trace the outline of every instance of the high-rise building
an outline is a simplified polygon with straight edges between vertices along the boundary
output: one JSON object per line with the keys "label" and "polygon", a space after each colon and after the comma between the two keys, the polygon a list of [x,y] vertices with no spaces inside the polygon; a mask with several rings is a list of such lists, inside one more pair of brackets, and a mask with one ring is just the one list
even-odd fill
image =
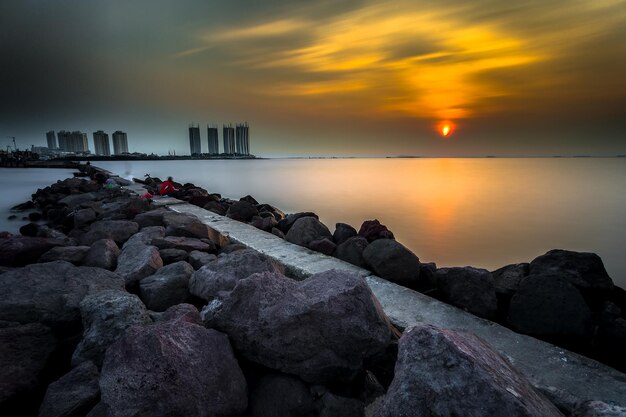
{"label": "high-rise building", "polygon": [[113,148],[115,155],[119,155],[124,153],[128,153],[128,146],[127,135],[125,132],[119,131],[114,132],[112,136]]}
{"label": "high-rise building", "polygon": [[73,131],[69,136],[69,141],[67,141],[67,151],[75,153],[84,153],[89,151],[87,135],[85,133],[78,131]]}
{"label": "high-rise building", "polygon": [[224,154],[235,154],[235,131],[231,124],[227,125],[229,126],[223,125],[223,134]]}
{"label": "high-rise building", "polygon": [[201,154],[201,141],[199,125],[197,126],[190,125],[189,128],[190,153],[190,155],[197,155]]}
{"label": "high-rise building", "polygon": [[46,132],[47,143],[47,147],[52,150],[57,149],[57,142],[56,138],[55,133],[53,130]]}
{"label": "high-rise building", "polygon": [[57,133],[58,142],[58,146],[60,150],[65,152],[69,152],[70,142],[71,133],[67,131],[63,130]]}
{"label": "high-rise building", "polygon": [[215,155],[219,154],[218,131],[217,125],[213,125],[211,126],[207,125],[208,141],[208,153],[211,155]]}
{"label": "high-rise building", "polygon": [[249,127],[246,121],[246,123],[236,125],[236,153],[240,155],[249,155]]}
{"label": "high-rise building", "polygon": [[96,155],[110,156],[111,154],[110,152],[109,135],[101,130],[93,133],[94,146]]}

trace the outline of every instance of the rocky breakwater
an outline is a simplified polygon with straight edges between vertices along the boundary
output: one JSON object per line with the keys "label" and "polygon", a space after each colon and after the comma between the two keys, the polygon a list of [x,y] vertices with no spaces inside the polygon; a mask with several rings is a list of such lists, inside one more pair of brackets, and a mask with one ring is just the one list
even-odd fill
{"label": "rocky breakwater", "polygon": [[[531,386],[508,362],[475,336],[423,325],[400,332],[392,326],[362,277],[333,269],[298,282],[285,275],[284,266],[252,250],[212,237],[211,231],[195,218],[151,207],[149,201],[122,191],[99,190],[88,181],[67,180],[53,188],[57,201],[42,189],[35,196],[49,224],[29,226],[31,236],[1,235],[2,258],[0,290],[0,416],[108,416],[392,416],[451,415],[578,416],[619,415],[626,411],[617,405],[594,402],[561,406],[561,411]],[[378,223],[372,223],[377,239],[367,240],[364,252],[380,239],[381,249],[362,258],[379,268],[389,268],[383,261],[370,261],[385,249],[396,260],[409,255]],[[432,267],[416,263],[411,255],[412,265],[419,268],[419,277],[437,277]],[[324,234],[324,238],[302,241],[338,240],[309,219],[301,222]],[[395,266],[391,270],[410,281],[416,272]],[[285,215],[284,221],[296,226],[299,220]],[[67,214],[49,218],[51,210]],[[90,210],[89,216],[75,216],[83,210]],[[81,201],[70,208],[68,201]]]}

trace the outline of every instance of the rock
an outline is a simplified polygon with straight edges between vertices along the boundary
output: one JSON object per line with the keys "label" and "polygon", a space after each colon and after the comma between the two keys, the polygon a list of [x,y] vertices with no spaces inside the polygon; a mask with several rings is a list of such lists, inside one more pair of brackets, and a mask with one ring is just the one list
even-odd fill
{"label": "rock", "polygon": [[364,417],[365,413],[365,405],[363,402],[356,399],[341,397],[328,392],[323,395],[323,396],[318,402],[318,407],[320,410],[319,417],[334,417],[338,416],[345,417]]}
{"label": "rock", "polygon": [[28,214],[28,219],[33,222],[36,222],[42,219],[42,213],[38,212],[32,212]]}
{"label": "rock", "polygon": [[219,252],[219,255],[224,255],[232,253],[237,251],[249,249],[246,245],[240,244],[227,244],[229,245],[222,246]]}
{"label": "rock", "polygon": [[83,261],[83,265],[101,268],[109,270],[115,270],[117,266],[117,260],[120,254],[120,250],[114,241],[110,239],[102,239],[93,243],[86,255]]}
{"label": "rock", "polygon": [[250,223],[253,226],[259,229],[267,232],[271,232],[273,228],[277,227],[278,221],[274,217],[270,215],[270,217],[254,217]]}
{"label": "rock", "polygon": [[225,205],[217,201],[211,201],[209,202],[203,206],[204,209],[215,213],[221,215],[225,215],[228,209]]}
{"label": "rock", "polygon": [[332,255],[336,248],[336,244],[327,238],[324,238],[319,240],[315,240],[309,243],[308,247],[312,250],[322,253],[329,256]]}
{"label": "rock", "polygon": [[521,263],[517,264],[507,265],[492,272],[496,293],[510,296],[517,292],[522,279],[529,275],[529,263]]}
{"label": "rock", "polygon": [[255,205],[247,201],[236,201],[227,209],[226,216],[235,220],[246,222],[250,221],[254,216],[258,216],[258,211],[255,206]]}
{"label": "rock", "polygon": [[273,272],[284,273],[284,268],[272,259],[251,249],[250,248],[219,256],[215,262],[208,263],[193,274],[189,282],[189,289],[191,294],[207,301],[224,294],[232,290],[239,280],[246,278],[255,273],[262,272]]}
{"label": "rock", "polygon": [[216,252],[216,244],[206,243],[196,238],[192,238],[173,236],[169,236],[162,238],[152,238],[152,244],[160,249],[178,249],[190,252],[196,250],[206,252]]}
{"label": "rock", "polygon": [[242,415],[247,406],[246,382],[235,358],[226,335],[185,321],[168,321],[146,326],[135,326],[128,329],[124,336],[109,348],[103,365],[100,383],[102,401],[109,409],[108,417],[146,416],[155,417],[186,416],[199,416],[214,417]]}
{"label": "rock", "polygon": [[34,223],[29,223],[24,225],[19,228],[19,232],[22,236],[31,237],[37,237],[39,230],[40,226],[38,224]]}
{"label": "rock", "polygon": [[532,274],[523,280],[517,293],[512,297],[508,318],[508,322],[516,331],[539,337],[587,337],[590,331],[591,312],[579,291],[568,281],[560,275],[547,274],[541,275]]}
{"label": "rock", "polygon": [[0,322],[0,378],[0,415],[8,415],[11,408],[20,408],[25,403],[32,401],[32,394],[40,388],[47,364],[56,348],[58,343],[49,328],[39,323],[33,323],[21,325],[17,323]]}
{"label": "rock", "polygon": [[611,291],[613,288],[613,282],[607,273],[600,257],[593,253],[576,252],[556,249],[549,251],[545,254],[534,259],[530,264],[530,268],[529,272],[531,275],[544,274],[555,274],[561,276],[582,291],[589,290]]}
{"label": "rock", "polygon": [[250,195],[245,195],[247,196],[241,197],[239,201],[242,202],[244,201],[256,206],[257,205],[259,204],[257,200],[255,199]]}
{"label": "rock", "polygon": [[239,281],[228,297],[203,311],[203,319],[206,325],[227,333],[237,352],[251,361],[282,372],[297,375],[307,382],[316,383],[325,383],[351,380],[362,368],[365,360],[384,352],[391,339],[390,325],[380,305],[363,279],[347,271],[331,270],[313,275],[303,281],[298,282],[277,273],[259,273]]}
{"label": "rock", "polygon": [[99,373],[97,368],[92,362],[84,362],[56,381],[49,385],[42,403],[39,410],[39,417],[80,417],[84,416],[98,403],[100,395],[99,380]]}
{"label": "rock", "polygon": [[87,267],[77,267],[63,260],[48,263],[35,264],[1,274],[0,279],[0,320],[15,321],[22,323],[40,322],[51,327],[59,333],[72,334],[81,329],[81,318],[79,308],[79,304],[87,294],[94,293],[107,289],[124,289],[123,279],[118,275],[102,269]]}
{"label": "rock", "polygon": [[15,211],[19,212],[29,210],[35,208],[33,201],[27,201],[27,202],[19,204],[15,206],[11,207],[10,211],[15,212]]}
{"label": "rock", "polygon": [[74,215],[74,228],[82,228],[95,221],[97,216],[95,210],[92,208],[82,209],[77,211]]}
{"label": "rock", "polygon": [[218,200],[216,196],[210,195],[196,195],[198,196],[193,196],[187,201],[191,204],[195,205],[199,207],[203,207],[207,204]]}
{"label": "rock", "polygon": [[195,216],[190,215],[171,211],[166,211],[163,215],[163,221],[166,227],[177,227],[182,226],[193,223],[201,223],[199,219]]}
{"label": "rock", "polygon": [[364,222],[359,230],[358,235],[365,238],[370,242],[380,239],[394,239],[394,235],[386,226],[381,224],[377,219],[369,220]]}
{"label": "rock", "polygon": [[478,316],[489,319],[494,318],[497,308],[497,301],[493,278],[490,272],[484,269],[469,267],[455,267],[451,268],[441,268],[436,271],[437,285],[444,301]]}
{"label": "rock", "polygon": [[132,220],[137,223],[140,229],[153,226],[164,226],[163,217],[165,213],[169,213],[170,211],[164,208],[157,209],[138,214]]}
{"label": "rock", "polygon": [[71,263],[77,265],[81,264],[87,253],[89,252],[90,248],[89,246],[67,246],[63,247],[55,247],[51,249],[45,253],[39,258],[38,262],[66,261]]}
{"label": "rock", "polygon": [[217,260],[217,256],[213,254],[209,254],[205,252],[197,251],[191,251],[189,254],[189,262],[193,268],[197,270],[206,265]]}
{"label": "rock", "polygon": [[306,217],[312,217],[318,220],[319,218],[315,213],[311,212],[301,212],[287,215],[284,219],[280,220],[277,226],[278,229],[286,235],[295,222],[301,218]]}
{"label": "rock", "polygon": [[166,265],[181,261],[186,261],[188,258],[188,252],[184,250],[180,249],[175,249],[172,248],[168,249],[162,249],[158,251],[163,261],[164,265]]}
{"label": "rock", "polygon": [[84,328],[83,337],[74,351],[71,364],[76,365],[86,361],[91,361],[100,366],[103,360],[106,349],[121,336],[128,327],[135,325],[143,325],[151,322],[145,306],[139,298],[122,290],[109,290],[86,296],[80,304],[80,308]]}
{"label": "rock", "polygon": [[486,416],[563,417],[557,408],[535,390],[527,380],[502,357],[483,341],[472,334],[464,334],[427,325],[418,325],[406,331],[400,339],[398,360],[396,364],[395,375],[381,408],[376,412],[376,417],[409,416],[449,416],[482,417]]}
{"label": "rock", "polygon": [[185,321],[191,323],[197,324],[203,327],[203,323],[201,318],[200,313],[196,307],[190,304],[182,303],[168,308],[168,309],[161,314],[158,321]]}
{"label": "rock", "polygon": [[108,405],[107,407],[105,403],[100,402],[85,416],[88,417],[108,417]]}
{"label": "rock", "polygon": [[38,225],[37,236],[38,237],[57,239],[65,242],[66,244],[74,246],[78,243],[70,239],[65,234],[58,230],[56,230],[45,225]]}
{"label": "rock", "polygon": [[306,247],[313,241],[325,238],[333,238],[328,228],[316,219],[312,217],[302,217],[296,221],[286,234],[286,240],[295,244]]}
{"label": "rock", "polygon": [[363,268],[369,268],[363,257],[363,252],[369,243],[365,238],[356,236],[347,239],[338,245],[333,255],[334,256],[344,261]]}
{"label": "rock", "polygon": [[89,231],[81,238],[81,244],[86,245],[90,245],[101,239],[112,239],[120,246],[134,234],[138,232],[139,228],[138,224],[134,222],[126,220],[102,220],[91,224]]}
{"label": "rock", "polygon": [[176,226],[168,226],[165,230],[165,236],[174,236],[196,238],[200,239],[209,237],[209,230],[208,226],[202,223],[190,223]]}
{"label": "rock", "polygon": [[79,206],[83,203],[92,201],[98,198],[97,194],[90,192],[85,193],[77,194],[72,194],[59,200],[58,203],[66,205],[72,209]]}
{"label": "rock", "polygon": [[118,264],[115,272],[124,278],[127,285],[132,284],[152,274],[162,267],[163,263],[158,250],[155,246],[150,246],[138,244],[125,246],[118,257]]}
{"label": "rock", "polygon": [[23,266],[33,262],[46,252],[54,247],[61,246],[65,246],[62,240],[34,237],[13,236],[0,239],[0,265],[5,266]]}
{"label": "rock", "polygon": [[271,233],[276,236],[282,239],[285,239],[285,237],[284,233],[280,230],[278,228],[274,227],[273,229],[272,227]]}
{"label": "rock", "polygon": [[141,231],[131,236],[123,245],[122,249],[127,246],[135,244],[150,245],[152,244],[152,239],[157,238],[163,238],[165,235],[165,228],[162,226],[148,226],[141,229]]}
{"label": "rock", "polygon": [[333,236],[333,240],[338,246],[350,238],[358,236],[356,229],[348,224],[342,223],[336,223],[336,227]]}
{"label": "rock", "polygon": [[436,263],[432,262],[426,263],[420,262],[420,268],[419,285],[417,286],[420,291],[425,291],[432,290],[437,288],[437,278],[436,274],[437,268]]}
{"label": "rock", "polygon": [[261,204],[257,206],[257,211],[258,209],[260,216],[264,213],[268,213],[272,215],[277,222],[280,221],[286,217],[284,212],[283,212],[279,209],[271,205],[267,204]]}
{"label": "rock", "polygon": [[[250,393],[249,417],[290,416],[314,417],[318,416],[313,398],[306,384],[297,378],[289,375],[281,374],[270,374],[262,376],[257,385]],[[340,413],[335,416],[341,416]]]}
{"label": "rock", "polygon": [[367,265],[380,277],[390,281],[402,284],[416,283],[419,278],[420,264],[419,259],[414,253],[398,242],[392,239],[377,239],[369,244],[363,251],[363,257]]}
{"label": "rock", "polygon": [[626,417],[626,407],[623,407],[616,404],[611,404],[600,401],[585,401],[577,406],[569,417]]}
{"label": "rock", "polygon": [[139,283],[139,295],[149,310],[163,311],[170,307],[187,301],[190,297],[189,288],[189,280],[194,271],[193,267],[188,263],[183,261],[179,261],[170,265],[165,266],[157,271],[155,274],[143,279]]}

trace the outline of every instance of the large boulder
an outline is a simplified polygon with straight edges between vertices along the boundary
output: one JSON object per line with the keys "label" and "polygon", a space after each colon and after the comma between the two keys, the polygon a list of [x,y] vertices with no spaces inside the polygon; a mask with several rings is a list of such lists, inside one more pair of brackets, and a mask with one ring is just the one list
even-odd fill
{"label": "large boulder", "polygon": [[132,284],[152,274],[162,267],[163,263],[158,250],[155,246],[151,246],[139,244],[134,244],[124,247],[118,259],[116,273],[123,277],[127,285]]}
{"label": "large boulder", "polygon": [[163,218],[164,214],[170,211],[164,208],[157,209],[138,214],[132,220],[137,223],[142,230],[147,227],[156,226],[164,226]]}
{"label": "large boulder", "polygon": [[600,401],[586,401],[577,405],[577,406],[569,417],[626,417],[626,407],[615,404],[611,404]]}
{"label": "large boulder", "polygon": [[122,248],[134,244],[151,245],[152,239],[157,238],[161,238],[165,236],[165,228],[162,226],[148,226],[143,228],[137,233],[131,236],[124,244]]}
{"label": "large boulder", "polygon": [[235,202],[229,207],[226,213],[226,216],[235,220],[246,222],[250,221],[253,217],[259,214],[254,204],[244,200]]}
{"label": "large boulder", "polygon": [[89,193],[73,194],[69,195],[63,198],[58,201],[59,204],[63,204],[73,209],[79,206],[84,203],[90,202],[97,199],[98,197],[97,193],[87,192]]}
{"label": "large boulder", "polygon": [[326,392],[318,401],[317,406],[319,410],[319,417],[334,417],[338,416],[345,417],[365,417],[365,405],[362,401],[352,398],[341,397],[328,392]]}
{"label": "large boulder", "polygon": [[77,267],[65,261],[56,261],[48,263],[35,264],[10,271],[0,275],[0,320],[15,321],[22,323],[39,322],[45,324],[62,333],[73,333],[81,329],[81,320],[79,304],[87,294],[94,293],[107,289],[124,289],[124,280],[115,273],[98,268],[86,267]]}
{"label": "large boulder", "polygon": [[176,225],[168,226],[165,230],[165,236],[175,236],[197,238],[199,239],[208,238],[210,234],[208,226],[202,223],[198,222],[193,222],[185,224],[174,226]]}
{"label": "large boulder", "polygon": [[176,236],[167,236],[163,238],[153,238],[151,244],[161,249],[178,249],[188,251],[188,252],[196,250],[206,252],[216,252],[216,245],[207,239],[201,240],[197,238],[193,238]]}
{"label": "large boulder", "polygon": [[47,364],[58,344],[50,328],[38,323],[33,323],[22,325],[16,323],[0,322],[0,382],[0,415],[19,415],[17,414],[9,414],[11,408],[21,407],[25,401],[29,401],[34,391],[40,388]]}
{"label": "large boulder", "polygon": [[112,239],[120,246],[134,234],[138,232],[139,226],[136,222],[125,220],[102,220],[91,224],[88,232],[83,235],[80,242],[84,245],[90,245],[101,239]]}
{"label": "large boulder", "polygon": [[589,336],[591,329],[591,312],[582,295],[572,284],[561,275],[545,274],[541,275],[530,275],[522,281],[518,291],[511,299],[508,322],[515,331],[539,337],[557,338],[564,337],[573,337],[577,338]]}
{"label": "large boulder", "polygon": [[344,261],[363,268],[369,268],[363,257],[363,252],[369,243],[366,238],[355,236],[347,239],[337,246],[333,255],[334,256]]}
{"label": "large boulder", "polygon": [[246,278],[255,273],[262,272],[273,272],[284,273],[284,268],[274,260],[260,253],[250,249],[245,249],[218,256],[216,261],[208,263],[193,274],[189,282],[189,288],[192,295],[206,300],[210,300],[214,298],[227,293],[233,289],[239,280]]}
{"label": "large boulder", "polygon": [[123,337],[108,349],[102,370],[100,382],[102,401],[109,409],[108,417],[134,417],[138,416],[155,417],[186,416],[220,417],[242,415],[247,406],[246,382],[235,358],[227,336],[223,334],[186,321],[166,321],[147,326],[137,326],[129,328]]}
{"label": "large boulder", "polygon": [[357,232],[355,228],[345,223],[336,223],[335,230],[333,234],[333,239],[336,244],[339,245],[344,242],[348,239],[357,236]]}
{"label": "large boulder", "polygon": [[497,294],[512,296],[519,288],[521,282],[529,273],[529,263],[520,263],[518,264],[511,264],[498,269],[492,272],[495,288]]}
{"label": "large boulder", "polygon": [[168,211],[163,214],[163,222],[166,227],[177,227],[193,223],[201,223],[199,219],[195,216],[176,212]]}
{"label": "large boulder", "polygon": [[120,250],[115,242],[110,239],[102,239],[93,243],[86,255],[83,261],[83,265],[97,267],[109,270],[114,270],[117,266],[117,260],[120,254]]}
{"label": "large boulder", "polygon": [[202,311],[205,324],[228,334],[237,352],[249,360],[279,371],[300,376],[306,382],[325,383],[339,380],[350,381],[362,368],[365,360],[383,353],[391,339],[390,325],[380,305],[363,279],[357,275],[346,271],[331,270],[313,275],[303,281],[298,282],[277,273],[259,273],[240,281],[227,298],[222,301],[216,299]]}
{"label": "large boulder", "polygon": [[372,271],[382,278],[394,282],[402,284],[410,284],[417,283],[419,278],[420,266],[419,258],[407,248],[393,239],[377,239],[370,243],[364,250],[362,255],[366,263]]}
{"label": "large boulder", "polygon": [[279,221],[277,228],[286,235],[290,229],[297,220],[304,217],[312,217],[316,219],[320,219],[315,213],[311,212],[300,212],[293,214],[289,214]]}
{"label": "large boulder", "polygon": [[56,381],[49,385],[42,403],[39,410],[39,417],[83,417],[98,403],[100,395],[98,368],[92,362],[84,362]]}
{"label": "large boulder", "polygon": [[611,291],[613,288],[613,282],[607,273],[600,257],[593,253],[576,252],[564,250],[556,249],[547,252],[547,253],[534,259],[530,264],[530,274],[556,274],[567,280],[582,291],[589,290]]}
{"label": "large boulder", "polygon": [[394,235],[386,226],[381,224],[377,219],[366,221],[362,224],[358,232],[358,236],[365,237],[370,243],[378,239],[394,239]]}
{"label": "large boulder", "polygon": [[149,310],[157,311],[163,311],[170,307],[187,301],[190,297],[189,286],[189,280],[194,271],[193,267],[188,263],[184,261],[181,261],[165,266],[149,277],[142,279],[139,283],[139,295]]}
{"label": "large boulder", "polygon": [[72,361],[74,365],[87,361],[91,361],[100,366],[103,360],[106,349],[121,336],[128,327],[135,325],[142,325],[151,322],[145,306],[138,297],[122,290],[107,290],[88,296],[80,303],[80,307],[84,328],[83,337],[73,353]]}
{"label": "large boulder", "polygon": [[249,417],[290,416],[315,417],[317,416],[315,403],[308,386],[298,378],[289,375],[281,374],[269,374],[262,376],[256,386],[251,390],[249,404]]}
{"label": "large boulder", "polygon": [[326,255],[331,256],[334,252],[337,246],[331,239],[327,238],[322,238],[324,239],[315,240],[309,243],[308,248]]}
{"label": "large boulder", "polygon": [[437,286],[442,296],[443,300],[455,306],[468,311],[480,317],[490,319],[494,318],[497,308],[497,300],[493,278],[490,272],[484,269],[469,267],[453,267],[451,268],[441,268],[436,271]]}
{"label": "large boulder", "polygon": [[320,221],[313,217],[302,217],[296,221],[286,234],[286,240],[290,242],[301,246],[308,247],[311,242],[325,238],[332,239],[332,235],[326,226],[321,223]]}
{"label": "large boulder", "polygon": [[189,262],[196,270],[212,262],[217,260],[217,256],[213,254],[209,254],[205,252],[197,251],[191,251],[189,254]]}
{"label": "large boulder", "polygon": [[45,253],[39,258],[38,262],[66,261],[76,265],[80,265],[83,261],[90,248],[89,246],[66,246],[62,247],[55,247],[51,249]]}
{"label": "large boulder", "polygon": [[35,261],[46,252],[55,247],[66,245],[62,240],[37,237],[15,236],[10,237],[0,238],[0,265],[5,266],[24,266]]}
{"label": "large boulder", "polygon": [[563,417],[557,408],[534,389],[528,381],[502,357],[488,345],[476,336],[426,325],[418,325],[406,331],[400,339],[398,358],[395,368],[395,375],[381,408],[376,412],[375,417],[417,416],[512,417]]}
{"label": "large boulder", "polygon": [[189,255],[187,251],[180,249],[169,248],[167,249],[160,249],[159,252],[160,255],[165,266],[177,262],[181,261],[185,261],[188,259]]}
{"label": "large boulder", "polygon": [[92,208],[87,208],[76,211],[74,215],[74,228],[82,228],[95,221],[97,217],[96,211]]}

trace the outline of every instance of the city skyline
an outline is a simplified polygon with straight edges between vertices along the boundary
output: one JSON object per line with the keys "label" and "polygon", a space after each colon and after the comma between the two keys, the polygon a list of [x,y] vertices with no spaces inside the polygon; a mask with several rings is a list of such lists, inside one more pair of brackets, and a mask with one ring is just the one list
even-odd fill
{"label": "city skyline", "polygon": [[[193,120],[249,120],[254,127],[254,154],[261,156],[319,155],[372,156],[416,155],[425,156],[545,155],[610,155],[626,153],[626,3],[622,0],[561,2],[532,0],[516,5],[486,0],[469,4],[448,0],[442,2],[350,0],[307,2],[270,1],[262,6],[240,1],[215,4],[192,0],[181,5],[163,0],[131,2],[79,3],[62,0],[54,3],[1,2],[0,13],[6,20],[0,28],[0,51],[8,64],[1,67],[0,135],[7,144],[14,135],[20,148],[47,144],[45,132],[56,126],[69,126],[92,133],[92,126],[121,126],[132,138],[134,152],[186,154],[190,147],[184,125]],[[67,19],[74,24],[58,26],[55,22]]]}

